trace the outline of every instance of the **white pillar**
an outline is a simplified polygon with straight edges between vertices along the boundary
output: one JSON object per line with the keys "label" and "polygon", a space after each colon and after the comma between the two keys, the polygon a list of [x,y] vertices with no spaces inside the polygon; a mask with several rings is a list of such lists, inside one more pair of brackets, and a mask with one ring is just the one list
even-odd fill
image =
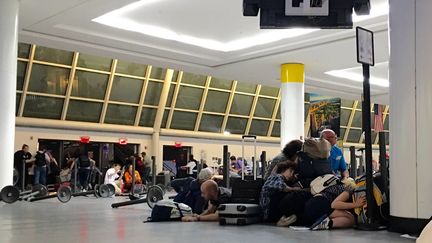
{"label": "white pillar", "polygon": [[2,113],[0,121],[0,188],[12,184],[13,178],[13,170],[15,127],[15,114],[16,92],[17,64],[18,26],[18,20],[19,0],[8,0],[6,1],[0,1],[0,72],[0,109]]}
{"label": "white pillar", "polygon": [[304,65],[297,63],[281,64],[281,124],[280,134],[281,140],[281,149],[290,141],[294,139],[304,139]]}
{"label": "white pillar", "polygon": [[430,121],[432,121],[432,114],[429,109],[432,105],[432,50],[429,45],[432,41],[432,33],[430,29],[432,1],[428,0],[389,0],[390,8],[389,28],[390,32],[390,58],[389,67],[390,89],[390,106],[391,112],[390,129],[391,133],[390,138],[390,213],[400,225],[408,227],[408,220],[417,222],[432,216],[432,163],[431,146],[432,131]]}
{"label": "white pillar", "polygon": [[156,172],[162,171],[163,167],[163,149],[160,145],[160,133],[161,125],[163,117],[170,88],[172,79],[174,72],[175,71],[171,69],[167,69],[161,94],[158,106],[158,110],[155,119],[153,129],[154,129],[152,137],[152,147],[153,155],[156,156]]}

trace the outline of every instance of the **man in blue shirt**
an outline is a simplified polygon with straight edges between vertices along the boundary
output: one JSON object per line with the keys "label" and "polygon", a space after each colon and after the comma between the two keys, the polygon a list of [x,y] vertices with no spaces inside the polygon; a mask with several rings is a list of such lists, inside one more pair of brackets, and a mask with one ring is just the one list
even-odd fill
{"label": "man in blue shirt", "polygon": [[333,172],[337,175],[339,175],[339,171],[342,178],[342,179],[345,178],[349,177],[349,172],[348,174],[347,166],[342,150],[336,145],[337,141],[337,137],[334,131],[330,129],[326,129],[321,132],[321,137],[325,139],[330,143],[332,147],[330,153],[330,158],[329,158]]}

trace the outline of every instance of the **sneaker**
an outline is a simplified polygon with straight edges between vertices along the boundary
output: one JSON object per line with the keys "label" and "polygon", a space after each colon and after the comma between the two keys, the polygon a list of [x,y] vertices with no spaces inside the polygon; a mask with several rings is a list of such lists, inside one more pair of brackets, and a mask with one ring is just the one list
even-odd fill
{"label": "sneaker", "polygon": [[297,216],[293,214],[294,215],[287,216],[289,217],[284,216],[283,215],[277,223],[277,226],[282,227],[287,227],[294,223],[295,221],[296,223],[297,217]]}
{"label": "sneaker", "polygon": [[319,230],[326,230],[330,228],[329,224],[330,222],[330,218],[325,215],[315,222],[310,228],[310,229],[314,231]]}

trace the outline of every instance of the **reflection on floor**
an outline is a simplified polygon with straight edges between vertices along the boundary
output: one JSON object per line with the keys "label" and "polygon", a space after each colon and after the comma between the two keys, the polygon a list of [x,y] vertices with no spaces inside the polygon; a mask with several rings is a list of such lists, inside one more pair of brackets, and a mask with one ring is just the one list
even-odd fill
{"label": "reflection on floor", "polygon": [[142,223],[150,214],[149,208],[144,204],[115,209],[110,208],[111,203],[115,201],[126,200],[126,198],[97,199],[90,197],[73,198],[68,204],[63,204],[54,199],[30,203],[26,202],[18,202],[9,206],[0,201],[0,243],[27,243],[52,242],[57,243],[80,242],[84,243],[99,242],[109,243],[114,242],[132,242],[153,243],[174,242],[179,243],[186,242],[225,243],[234,242],[245,242],[249,243],[256,242],[268,243],[281,242],[329,242],[336,243],[379,242],[415,242],[402,238],[398,235],[384,231],[378,232],[364,232],[352,230],[341,230],[314,232],[304,232],[270,226],[257,225],[241,227],[234,227],[230,226],[222,227],[215,223]]}

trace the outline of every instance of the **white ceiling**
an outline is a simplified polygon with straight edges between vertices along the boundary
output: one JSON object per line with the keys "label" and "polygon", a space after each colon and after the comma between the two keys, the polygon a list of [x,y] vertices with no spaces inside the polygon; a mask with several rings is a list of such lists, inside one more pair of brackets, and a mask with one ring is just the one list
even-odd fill
{"label": "white ceiling", "polygon": [[[144,0],[140,1],[126,0],[21,0],[20,19],[20,41],[122,59],[230,79],[253,82],[278,87],[279,83],[279,64],[290,62],[303,62],[306,68],[306,91],[327,95],[351,99],[359,99],[362,89],[361,82],[331,76],[325,73],[332,70],[348,70],[355,73],[361,73],[360,65],[356,63],[355,30],[321,30],[298,36],[289,38],[293,34],[293,30],[259,30],[259,17],[242,17],[242,0],[223,0],[213,1],[191,0]],[[375,32],[375,62],[381,64],[371,70],[371,76],[388,80],[388,35],[387,16],[380,16],[356,23]],[[372,85],[373,101],[388,105],[388,87]],[[98,18],[109,21],[110,27],[91,20]],[[387,0],[371,0],[373,6],[378,6]],[[123,27],[130,30],[120,29],[112,26]]]}

